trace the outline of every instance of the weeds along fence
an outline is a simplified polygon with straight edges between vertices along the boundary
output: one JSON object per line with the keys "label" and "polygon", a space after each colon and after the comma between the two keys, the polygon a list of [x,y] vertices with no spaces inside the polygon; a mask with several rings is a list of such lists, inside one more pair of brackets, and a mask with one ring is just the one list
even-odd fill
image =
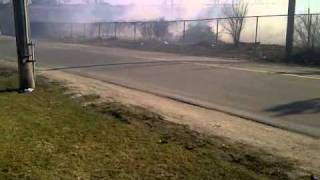
{"label": "weeds along fence", "polygon": [[[77,23],[68,23],[32,22],[31,25],[33,36],[38,37],[64,39],[95,39],[108,40],[106,39],[141,41],[156,40],[164,43],[185,44],[206,44],[211,46],[215,46],[224,43],[232,43],[233,41],[230,31],[230,25],[229,23],[231,19],[239,19],[239,17],[230,17],[226,18],[220,18],[167,21],[163,19],[155,21],[118,22]],[[243,43],[261,44],[284,45],[285,43],[287,22],[287,15],[268,15],[264,16],[249,16],[245,17],[240,40]],[[320,47],[320,14],[296,14],[295,45],[300,46],[313,47]]]}

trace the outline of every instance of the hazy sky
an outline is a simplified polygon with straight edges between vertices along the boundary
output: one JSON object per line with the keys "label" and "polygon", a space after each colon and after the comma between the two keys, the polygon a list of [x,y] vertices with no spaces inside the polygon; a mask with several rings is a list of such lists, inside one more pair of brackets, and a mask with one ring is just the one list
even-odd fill
{"label": "hazy sky", "polygon": [[[257,11],[261,10],[267,14],[272,14],[285,12],[287,7],[288,1],[289,0],[247,0],[252,3],[251,5],[251,9],[257,9]],[[297,0],[297,11],[300,12],[307,10],[309,3],[311,8],[312,12],[320,12],[320,0]],[[113,4],[131,4],[129,3],[138,4],[161,4],[166,1],[169,3],[172,0],[107,0],[107,2],[109,2]],[[174,2],[179,3],[186,4],[192,6],[198,6],[201,4],[205,4],[211,2],[215,0],[174,0]],[[220,0],[221,2],[226,1],[231,1],[229,0]]]}

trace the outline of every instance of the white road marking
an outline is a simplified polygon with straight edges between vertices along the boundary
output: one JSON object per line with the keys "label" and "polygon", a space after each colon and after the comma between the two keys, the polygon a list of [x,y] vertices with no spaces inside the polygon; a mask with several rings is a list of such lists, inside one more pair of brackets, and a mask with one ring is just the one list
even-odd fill
{"label": "white road marking", "polygon": [[287,72],[289,73],[280,73],[276,71],[261,70],[257,69],[244,68],[238,67],[226,66],[214,64],[209,64],[197,63],[193,63],[199,65],[213,67],[226,69],[235,70],[251,72],[261,73],[268,74],[273,74],[285,76],[301,78],[306,79],[320,80],[320,77],[308,76],[302,75],[298,75],[293,73]]}

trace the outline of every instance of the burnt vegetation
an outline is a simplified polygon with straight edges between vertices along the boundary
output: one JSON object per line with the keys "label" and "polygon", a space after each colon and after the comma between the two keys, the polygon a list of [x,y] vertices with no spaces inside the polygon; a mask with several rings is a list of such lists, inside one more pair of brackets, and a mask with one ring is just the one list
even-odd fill
{"label": "burnt vegetation", "polygon": [[217,42],[215,42],[216,38],[215,40],[216,35],[213,32],[211,27],[205,23],[195,23],[197,24],[193,24],[189,25],[187,31],[186,29],[184,40],[181,40],[185,42],[183,43],[190,44],[195,44],[205,46],[212,46],[213,44],[217,44]]}

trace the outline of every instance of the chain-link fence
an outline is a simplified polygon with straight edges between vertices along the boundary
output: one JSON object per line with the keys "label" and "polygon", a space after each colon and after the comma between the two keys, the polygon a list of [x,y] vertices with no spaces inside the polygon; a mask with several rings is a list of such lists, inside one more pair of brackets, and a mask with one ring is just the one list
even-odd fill
{"label": "chain-link fence", "polygon": [[[228,18],[218,18],[206,19],[188,20],[166,21],[163,18],[157,21],[137,22],[106,22],[84,23],[65,23],[43,22],[31,22],[32,36],[36,37],[52,39],[70,39],[93,40],[97,39],[102,40],[117,40],[142,41],[156,41],[167,44],[180,44],[191,45],[198,44],[212,46],[218,46],[233,43],[233,39],[228,27],[230,19],[237,17],[232,17]],[[241,33],[240,39],[241,43],[256,45],[256,44],[269,45],[276,45],[281,46],[285,45],[287,22],[287,15],[269,15],[267,16],[248,16],[243,18],[244,22]],[[301,49],[320,49],[320,14],[297,14],[295,20],[295,39],[294,43],[296,48]],[[0,30],[2,34],[10,35],[14,35],[13,22],[12,18],[7,18],[3,15],[0,20]],[[1,11],[2,15],[7,12]]]}
{"label": "chain-link fence", "polygon": [[[208,19],[188,20],[166,21],[162,19],[158,21],[138,22],[124,22],[78,23],[55,23],[33,22],[31,25],[34,37],[55,38],[96,39],[107,39],[130,40],[142,41],[155,40],[167,43],[188,44],[194,44],[205,43],[213,46],[226,43],[232,43],[233,39],[229,27],[229,19],[238,17],[231,17],[229,18],[218,18]],[[287,15],[271,15],[267,16],[250,16],[244,17],[244,23],[242,29],[240,41],[243,43],[262,44],[284,45],[285,43],[287,20]],[[319,47],[319,38],[320,14],[298,14],[296,17],[295,45],[300,46],[306,46],[308,42],[310,47]]]}

